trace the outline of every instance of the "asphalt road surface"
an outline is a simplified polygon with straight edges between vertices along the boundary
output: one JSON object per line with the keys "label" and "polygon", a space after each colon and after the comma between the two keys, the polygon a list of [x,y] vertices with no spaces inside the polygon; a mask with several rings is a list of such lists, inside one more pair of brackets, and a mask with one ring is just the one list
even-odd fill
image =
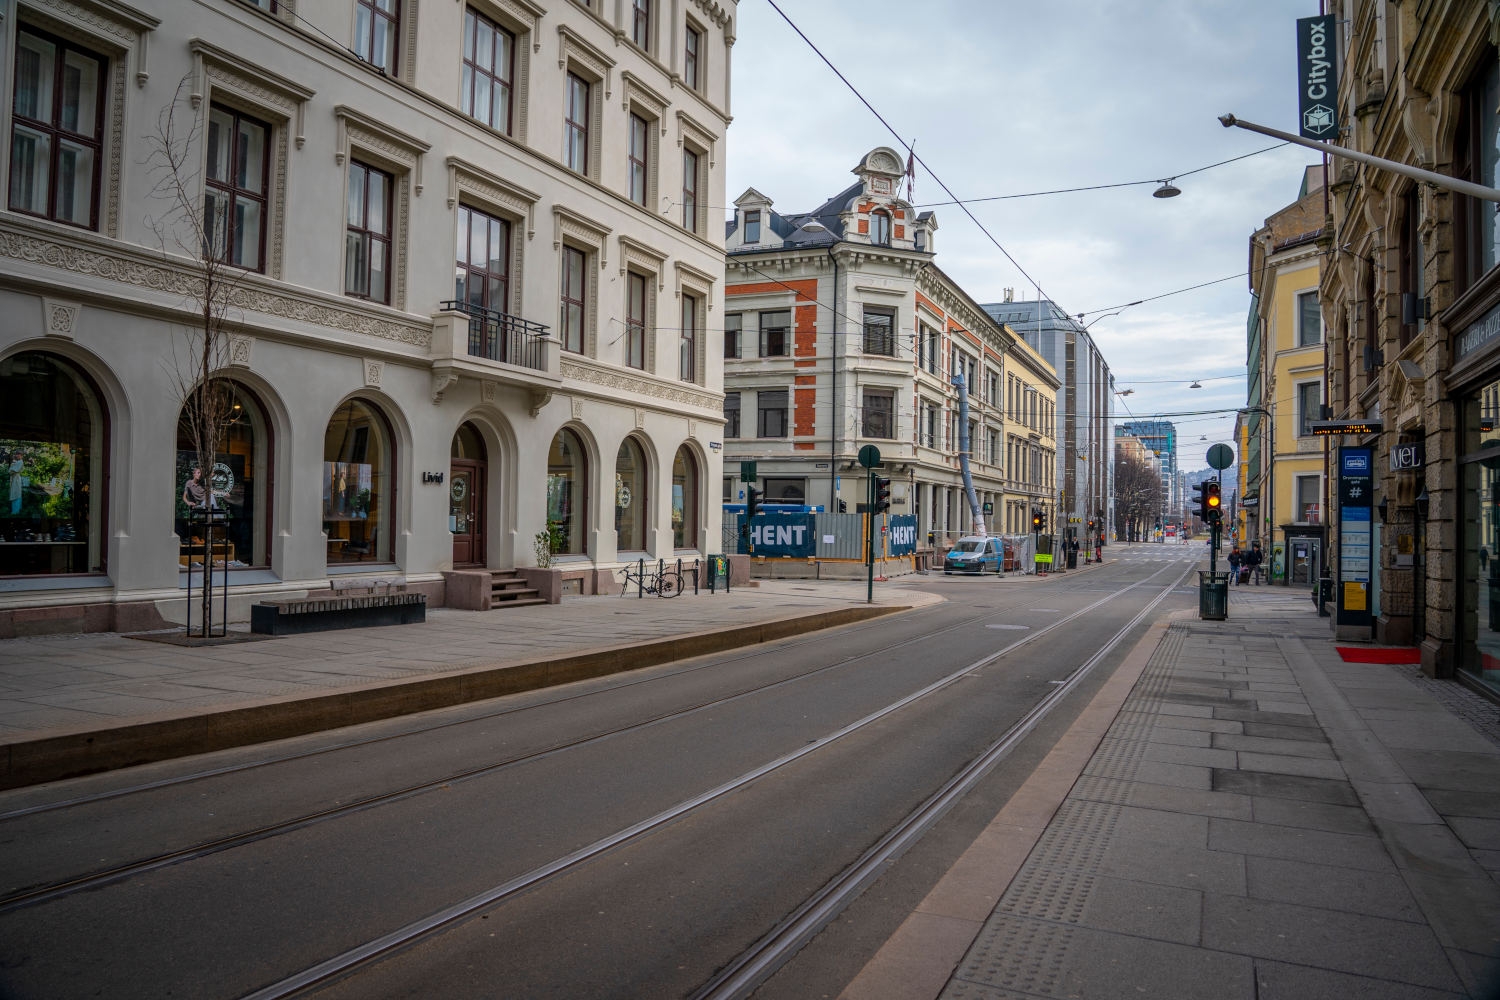
{"label": "asphalt road surface", "polygon": [[[1044,581],[910,576],[893,585],[939,590],[947,602],[914,612],[722,655],[351,729],[0,795],[0,998],[467,997],[546,998],[807,997],[837,995],[1019,785],[1155,617],[1193,604],[1201,545],[1112,547],[1109,565]],[[951,779],[966,775],[945,801],[933,801]]]}

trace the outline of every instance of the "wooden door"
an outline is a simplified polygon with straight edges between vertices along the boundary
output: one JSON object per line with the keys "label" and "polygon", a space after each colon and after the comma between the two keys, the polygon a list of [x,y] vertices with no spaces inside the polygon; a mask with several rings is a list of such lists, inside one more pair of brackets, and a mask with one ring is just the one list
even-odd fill
{"label": "wooden door", "polygon": [[451,463],[449,490],[449,527],[453,537],[453,563],[455,567],[484,565],[486,558],[484,510],[485,463],[454,458]]}

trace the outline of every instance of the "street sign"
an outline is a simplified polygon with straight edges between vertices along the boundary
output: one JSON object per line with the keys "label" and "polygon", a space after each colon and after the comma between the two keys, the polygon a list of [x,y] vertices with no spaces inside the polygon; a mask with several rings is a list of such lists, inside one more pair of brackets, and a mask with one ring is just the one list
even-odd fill
{"label": "street sign", "polygon": [[1234,461],[1233,450],[1227,445],[1220,443],[1211,446],[1207,452],[1207,462],[1213,468],[1221,471],[1231,466]]}
{"label": "street sign", "polygon": [[871,445],[866,445],[861,448],[858,454],[858,460],[860,465],[866,468],[873,468],[881,463],[881,456],[878,447]]}

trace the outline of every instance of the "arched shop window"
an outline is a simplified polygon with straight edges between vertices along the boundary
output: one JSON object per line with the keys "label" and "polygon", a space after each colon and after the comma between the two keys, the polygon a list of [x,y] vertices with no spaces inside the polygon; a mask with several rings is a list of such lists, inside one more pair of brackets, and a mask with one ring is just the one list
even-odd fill
{"label": "arched shop window", "polygon": [[617,550],[622,552],[646,549],[646,514],[648,506],[647,471],[643,450],[636,439],[627,437],[621,444],[616,461],[615,480],[615,528],[617,535]]}
{"label": "arched shop window", "polygon": [[548,527],[555,530],[560,544],[555,550],[557,554],[581,554],[585,552],[586,513],[588,486],[587,481],[586,454],[576,433],[564,428],[554,437],[549,454],[547,485],[547,507]]}
{"label": "arched shop window", "polygon": [[214,564],[237,568],[265,567],[269,565],[269,509],[267,497],[270,433],[263,408],[248,388],[231,382],[232,397],[226,426],[209,469],[199,468],[189,421],[179,417],[176,447],[175,531],[180,541],[179,564],[185,569],[192,560],[201,560],[201,538],[197,538],[188,520],[190,507],[211,502],[213,506],[227,511],[226,541],[213,554]]}
{"label": "arched shop window", "polygon": [[696,461],[687,446],[678,448],[673,465],[672,500],[672,520],[675,548],[696,548],[698,537],[697,520],[698,474]]}
{"label": "arched shop window", "polygon": [[323,530],[327,535],[327,563],[390,562],[393,527],[391,495],[393,477],[392,444],[388,424],[380,411],[361,399],[350,399],[338,406],[325,431],[322,489]]}
{"label": "arched shop window", "polygon": [[25,352],[0,361],[0,461],[7,479],[0,510],[0,576],[41,575],[99,572],[103,571],[103,448],[105,419],[100,397],[84,374],[64,358],[41,352]]}

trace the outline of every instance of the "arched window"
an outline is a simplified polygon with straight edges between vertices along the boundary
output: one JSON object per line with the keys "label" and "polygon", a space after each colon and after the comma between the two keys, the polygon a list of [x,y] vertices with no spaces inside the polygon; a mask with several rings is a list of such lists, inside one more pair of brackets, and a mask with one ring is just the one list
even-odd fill
{"label": "arched window", "polygon": [[646,546],[646,516],[648,505],[646,461],[640,443],[635,438],[626,438],[621,445],[617,456],[615,475],[615,528],[617,536],[617,550],[621,552],[644,550]]}
{"label": "arched window", "polygon": [[391,433],[384,417],[374,406],[360,399],[350,399],[339,406],[326,426],[322,480],[323,528],[328,537],[327,557],[330,564],[352,562],[390,562],[393,526],[391,497],[393,462]]}
{"label": "arched window", "polygon": [[698,473],[696,460],[688,448],[684,446],[678,449],[673,464],[672,503],[672,520],[675,548],[696,548],[698,543]]}
{"label": "arched window", "polygon": [[97,393],[80,370],[59,356],[29,351],[0,361],[0,462],[6,478],[5,493],[0,498],[0,570],[0,576],[101,572],[103,568],[102,509],[104,411]]}
{"label": "arched window", "polygon": [[885,211],[877,210],[871,213],[870,220],[871,243],[878,245],[889,245],[891,238],[891,218]]}
{"label": "arched window", "polygon": [[189,421],[180,415],[176,443],[175,529],[181,544],[179,562],[185,569],[194,557],[201,559],[201,548],[193,549],[193,531],[188,521],[189,507],[208,504],[228,511],[227,542],[213,555],[214,563],[232,568],[265,567],[269,565],[269,512],[266,489],[270,442],[270,432],[263,407],[247,388],[230,382],[232,397],[225,427],[209,467],[200,469]]}
{"label": "arched window", "polygon": [[585,552],[587,498],[588,494],[586,454],[576,432],[565,428],[555,436],[549,453],[547,483],[547,513],[549,528],[555,525],[560,532],[561,542],[556,554],[581,554]]}

